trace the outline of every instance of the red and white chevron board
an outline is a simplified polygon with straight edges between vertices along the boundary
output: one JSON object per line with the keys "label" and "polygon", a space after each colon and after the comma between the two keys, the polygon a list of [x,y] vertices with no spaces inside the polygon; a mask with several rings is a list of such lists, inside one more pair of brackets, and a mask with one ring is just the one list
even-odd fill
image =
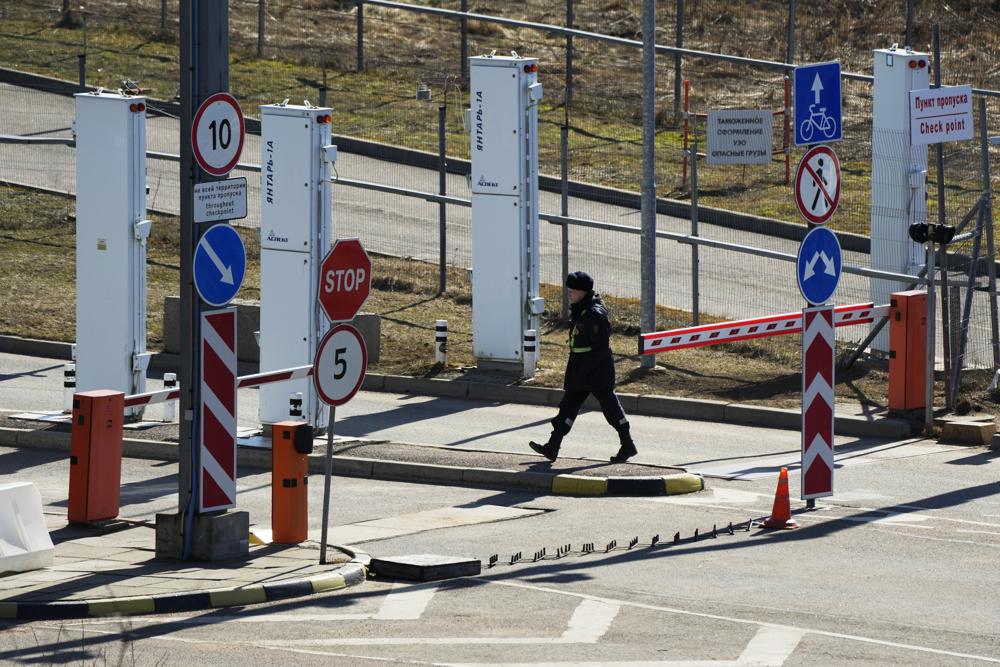
{"label": "red and white chevron board", "polygon": [[237,397],[236,318],[236,307],[202,312],[201,319],[201,364],[200,449],[198,477],[199,481],[199,513],[235,507],[236,502],[236,419]]}
{"label": "red and white chevron board", "polygon": [[807,499],[833,495],[834,459],[834,359],[835,347],[833,306],[826,305],[803,309],[805,326],[802,338],[803,346],[802,405],[801,499]]}
{"label": "red and white chevron board", "polygon": [[[705,346],[802,332],[802,313],[789,313],[778,315],[704,325],[659,332],[640,334],[640,354],[654,354],[666,351]],[[835,307],[834,326],[839,327],[873,322],[875,318],[888,316],[889,304],[878,306],[869,303]]]}

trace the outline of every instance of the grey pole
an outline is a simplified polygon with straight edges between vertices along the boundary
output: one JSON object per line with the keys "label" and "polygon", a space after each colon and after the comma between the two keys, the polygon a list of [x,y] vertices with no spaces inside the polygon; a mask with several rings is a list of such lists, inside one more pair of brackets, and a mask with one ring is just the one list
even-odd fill
{"label": "grey pole", "polygon": [[320,564],[326,564],[326,557],[329,517],[332,471],[332,455],[334,436],[335,406],[330,405],[329,409],[326,447],[324,469],[324,491],[321,536]]}
{"label": "grey pole", "polygon": [[182,517],[189,506],[192,491],[193,459],[193,410],[195,395],[193,359],[194,338],[193,325],[195,313],[192,265],[194,242],[193,215],[193,157],[190,142],[185,140],[190,134],[194,109],[192,99],[194,89],[192,56],[193,48],[193,17],[197,0],[180,0],[180,141],[179,145],[180,159],[180,340],[181,362],[179,372],[180,391],[179,400],[179,486],[178,511]]}
{"label": "grey pole", "polygon": [[360,73],[364,71],[364,0],[357,0],[356,7],[357,7],[356,24],[356,71]]}
{"label": "grey pole", "polygon": [[[446,228],[447,214],[447,204],[442,200],[439,204],[439,284],[438,295],[444,294],[447,288],[447,232]],[[446,179],[446,139],[445,128],[447,103],[438,107],[438,152],[439,194],[443,196],[447,194]],[[444,98],[447,99],[447,91]]]}
{"label": "grey pole", "polygon": [[[941,246],[941,269],[940,275],[941,287],[941,295],[942,343],[944,367],[944,385],[945,406],[948,411],[952,410],[951,380],[950,371],[952,361],[951,312],[949,301],[950,291],[948,284],[948,254],[946,246]],[[943,149],[943,143],[938,143],[935,147],[936,159],[938,224],[944,225],[946,221],[945,206],[945,195]],[[940,25],[936,23],[933,27],[933,39],[935,88],[939,88],[941,84],[941,78]]]}
{"label": "grey pole", "polygon": [[[571,34],[566,36],[566,60],[564,113],[568,114],[568,109],[572,101],[573,93],[573,64],[574,56],[573,35]],[[566,28],[573,28],[574,22],[574,0],[566,0]]]}
{"label": "grey pole", "polygon": [[911,47],[911,42],[914,8],[914,4],[913,0],[907,0],[906,13],[906,23],[904,39],[904,47]]}
{"label": "grey pole", "polygon": [[263,52],[265,37],[265,17],[266,13],[265,8],[265,4],[266,0],[258,0],[258,24],[257,47],[257,55],[258,57],[262,56]]}
{"label": "grey pole", "polygon": [[989,144],[986,101],[984,96],[979,96],[980,140],[982,157],[983,199],[983,204],[987,245],[987,266],[989,281],[989,296],[991,323],[991,343],[993,355],[994,369],[1000,368],[1000,329],[998,325],[998,313],[994,234],[993,229],[992,188],[990,174]]}
{"label": "grey pole", "polygon": [[80,91],[82,92],[86,91],[86,64],[87,54],[86,52],[78,54],[78,79]]}
{"label": "grey pole", "polygon": [[[692,143],[691,160],[691,235],[697,238],[698,234],[699,211],[698,204],[698,186],[697,165],[698,145],[696,141]],[[696,326],[700,324],[699,254],[699,244],[692,244],[691,250],[692,310],[692,325]]]}
{"label": "grey pole", "polygon": [[327,70],[326,62],[324,57],[322,64],[322,83],[319,92],[319,98],[318,107],[327,107],[327,95],[328,91]]}
{"label": "grey pole", "polygon": [[[561,169],[561,215],[565,217],[569,215],[568,161],[568,127],[565,123],[561,128],[560,137]],[[569,318],[569,307],[568,292],[564,282],[565,277],[569,272],[569,225],[563,224],[561,228],[561,263],[562,318]]]}
{"label": "grey pole", "polygon": [[926,257],[927,275],[929,279],[927,286],[927,324],[925,354],[925,400],[924,431],[925,435],[931,435],[933,426],[934,376],[935,352],[936,348],[935,291],[935,266],[936,258],[934,240],[927,242]]}
{"label": "grey pole", "polygon": [[[468,78],[468,19],[463,16],[460,20],[461,43],[460,41],[460,67],[461,79],[465,82]],[[462,12],[468,12],[468,0],[461,0],[460,8]]]}
{"label": "grey pole", "polygon": [[161,35],[166,34],[167,26],[167,0],[161,0],[161,6],[160,29]]}
{"label": "grey pole", "polygon": [[[642,155],[643,171],[641,193],[641,240],[640,247],[641,303],[640,324],[642,332],[656,331],[656,198],[655,163],[655,0],[643,0],[643,49],[643,108]],[[655,368],[655,355],[642,355],[641,367],[648,369]]]}
{"label": "grey pole", "polygon": [[786,53],[785,62],[791,64],[794,60],[794,51],[796,19],[796,0],[789,0],[786,40]]}
{"label": "grey pole", "polygon": [[[680,53],[674,55],[674,115],[675,119],[679,118],[681,113],[682,65],[682,57]],[[676,12],[675,45],[678,48],[683,48],[684,4],[684,0],[676,0]]]}
{"label": "grey pole", "polygon": [[977,208],[977,225],[973,240],[973,246],[968,275],[968,283],[962,307],[960,336],[956,350],[952,371],[952,383],[953,401],[957,398],[961,384],[961,375],[964,365],[964,360],[968,339],[968,331],[981,248],[983,232],[983,227],[985,223],[985,207],[980,204]]}
{"label": "grey pole", "polygon": [[[201,306],[193,286],[193,253],[202,231],[194,224],[193,207],[194,183],[220,179],[201,172],[194,163],[190,138],[193,116],[201,101],[214,93],[228,90],[229,56],[228,17],[228,1],[202,0],[181,0],[180,71],[181,77],[180,170],[181,199],[180,204],[180,350],[181,354],[180,375],[181,384],[179,426],[179,509],[182,538],[192,514],[196,481],[194,475],[198,455],[195,421],[200,403],[199,380],[201,376],[201,361],[196,352],[200,324]],[[184,548],[184,559],[189,555]]]}

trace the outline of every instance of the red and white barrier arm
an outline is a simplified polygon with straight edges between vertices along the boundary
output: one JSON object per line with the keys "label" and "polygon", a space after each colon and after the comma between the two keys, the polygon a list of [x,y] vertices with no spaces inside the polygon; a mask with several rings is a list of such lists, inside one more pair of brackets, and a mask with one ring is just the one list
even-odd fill
{"label": "red and white barrier arm", "polygon": [[237,384],[238,388],[257,386],[270,383],[304,378],[310,376],[313,371],[313,365],[306,365],[283,370],[261,373],[239,377]]}
{"label": "red and white barrier arm", "polygon": [[126,408],[130,407],[143,406],[152,404],[165,402],[178,399],[181,391],[177,388],[172,389],[165,389],[126,396],[124,400],[124,405]]}
{"label": "red and white barrier arm", "polygon": [[[644,334],[639,335],[639,354],[654,354],[666,351],[713,345],[802,332],[802,313],[797,312],[738,321],[733,321]],[[836,307],[834,313],[834,327],[871,323],[876,318],[888,316],[890,306],[867,303]]]}
{"label": "red and white barrier arm", "polygon": [[[313,371],[313,365],[308,365],[283,370],[256,374],[239,377],[237,381],[237,388],[257,386],[269,383],[303,378],[311,375]],[[165,389],[126,396],[124,402],[124,407],[144,406],[178,399],[180,394],[180,388]]]}

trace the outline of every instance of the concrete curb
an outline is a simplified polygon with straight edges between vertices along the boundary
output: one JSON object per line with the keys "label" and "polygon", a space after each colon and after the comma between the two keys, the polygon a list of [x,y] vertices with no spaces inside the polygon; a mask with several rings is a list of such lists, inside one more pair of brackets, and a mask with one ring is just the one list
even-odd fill
{"label": "concrete curb", "polygon": [[100,616],[185,612],[233,606],[241,606],[300,597],[342,589],[362,583],[367,577],[367,568],[363,560],[368,554],[355,554],[353,560],[334,571],[303,578],[273,583],[151,596],[135,596],[76,601],[30,602],[0,601],[0,619],[25,620],[46,620],[82,618]]}
{"label": "concrete curb", "polygon": [[[560,495],[667,495],[696,492],[704,489],[704,481],[700,475],[684,473],[650,477],[596,477],[565,474],[464,467],[366,458],[333,456],[333,474],[351,477],[496,489],[530,491]],[[49,449],[70,451],[70,433],[2,427],[0,431],[0,446]],[[123,439],[122,455],[127,457],[174,461],[179,459],[178,447],[175,443],[147,440]],[[271,469],[270,450],[239,448],[237,453],[238,465],[263,469]],[[308,468],[310,473],[322,473],[326,464],[321,453],[308,456]]]}
{"label": "concrete curb", "polygon": [[[800,430],[801,416],[800,410],[775,408],[714,400],[620,393],[619,397],[627,414],[730,423],[793,430]],[[499,384],[367,373],[362,385],[362,390],[534,405],[557,406],[563,390],[553,388]],[[842,415],[834,417],[836,435],[893,439],[907,438],[914,433],[912,424],[907,420],[891,417],[871,418]],[[0,336],[0,352],[70,360],[70,343],[29,339],[12,336]],[[167,369],[170,355],[156,354],[153,359],[156,367]],[[257,372],[246,362],[241,362],[239,373]],[[598,409],[593,397],[589,397],[584,409]]]}
{"label": "concrete curb", "polygon": [[552,493],[562,495],[595,496],[645,496],[686,494],[700,491],[705,488],[704,479],[699,475],[688,473],[680,473],[664,476],[628,477],[615,476],[604,478],[567,474],[556,475],[552,481]]}

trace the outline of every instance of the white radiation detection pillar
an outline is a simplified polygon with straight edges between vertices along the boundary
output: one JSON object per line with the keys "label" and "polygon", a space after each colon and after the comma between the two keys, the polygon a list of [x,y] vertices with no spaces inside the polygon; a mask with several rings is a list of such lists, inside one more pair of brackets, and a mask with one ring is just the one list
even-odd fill
{"label": "white radiation detection pillar", "polygon": [[[335,157],[335,147],[331,145],[331,109],[283,104],[261,106],[261,198],[260,359],[260,372],[268,372],[312,364],[321,338],[329,327],[318,303],[317,294],[320,263],[330,247],[331,164]],[[318,430],[326,429],[327,411],[319,404],[311,377],[262,385],[260,389],[260,420],[265,426],[289,419],[289,394],[301,393],[303,398],[301,418]]]}
{"label": "white radiation detection pillar", "polygon": [[[874,88],[872,118],[872,149],[871,268],[916,276],[925,263],[924,246],[911,240],[908,234],[910,223],[926,222],[927,145],[912,145],[910,136],[909,91],[929,88],[929,59],[927,54],[896,48],[874,50]],[[888,304],[891,292],[904,290],[907,286],[894,281],[872,278],[870,282],[871,300],[877,304]],[[872,342],[872,350],[884,354],[888,352],[888,330],[886,326]]]}
{"label": "white radiation detection pillar", "polygon": [[[117,93],[98,92],[77,94],[74,126],[77,174],[76,225],[76,391],[107,389],[133,394],[145,391],[146,373],[150,356],[146,349],[146,246],[151,224],[146,217],[146,131],[145,98],[125,96]],[[128,414],[133,417],[141,416],[142,408],[130,408]]]}
{"label": "white radiation detection pillar", "polygon": [[482,56],[470,58],[471,74],[469,125],[471,142],[473,346],[477,367],[530,374],[532,369],[525,367],[524,332],[529,329],[537,330],[544,303],[539,293],[537,105],[542,96],[537,59],[514,56]]}

